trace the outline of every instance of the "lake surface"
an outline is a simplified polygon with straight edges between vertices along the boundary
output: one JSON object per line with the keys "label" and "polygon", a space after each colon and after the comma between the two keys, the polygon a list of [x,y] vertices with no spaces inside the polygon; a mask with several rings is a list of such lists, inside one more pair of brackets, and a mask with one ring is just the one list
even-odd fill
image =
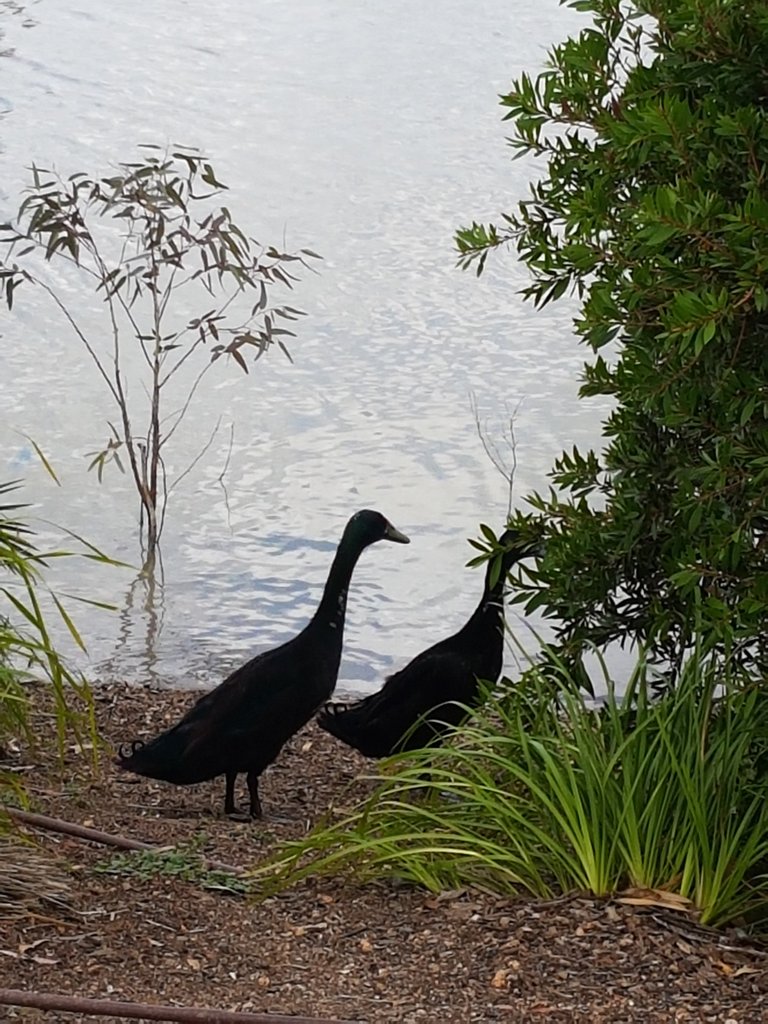
{"label": "lake surface", "polygon": [[[363,553],[350,593],[340,691],[370,691],[394,668],[462,623],[479,599],[481,573],[464,568],[479,521],[502,527],[508,491],[479,443],[470,395],[475,395],[485,432],[501,446],[510,411],[516,409],[516,498],[547,485],[547,473],[562,447],[597,445],[604,406],[575,398],[582,355],[572,330],[567,302],[537,313],[516,295],[528,274],[511,253],[491,261],[482,279],[455,269],[453,230],[472,220],[492,219],[526,194],[534,167],[511,159],[497,98],[522,69],[538,70],[548,47],[583,22],[554,0],[353,4],[341,0],[206,4],[197,0],[108,4],[100,0],[42,0],[29,9],[34,25],[7,18],[5,44],[16,49],[0,66],[0,216],[6,220],[17,207],[30,163],[99,175],[136,156],[141,142],[199,146],[231,189],[224,200],[239,223],[265,243],[314,249],[325,257],[317,275],[305,274],[289,301],[308,312],[291,347],[294,364],[271,352],[245,375],[217,364],[200,391],[192,415],[168,449],[169,476],[178,475],[198,454],[221,416],[222,427],[203,458],[172,495],[163,542],[165,586],[149,600],[135,572],[80,561],[57,564],[51,578],[61,590],[115,603],[115,614],[70,606],[90,650],[83,667],[95,678],[125,678],[140,683],[209,687],[243,659],[290,637],[305,624],[316,605],[337,542],[349,514],[362,507],[378,508],[413,539],[409,547],[379,544]],[[19,291],[11,319],[3,312],[0,354],[0,438],[4,479],[23,477],[44,542],[56,541],[48,520],[81,534],[117,558],[137,563],[137,501],[125,476],[107,471],[102,485],[88,472],[86,454],[102,446],[114,408],[79,343],[40,290]],[[90,328],[99,331],[101,306],[85,287],[63,276],[55,281]],[[60,476],[61,488],[47,477],[24,434],[40,443]],[[529,627],[513,613],[511,633],[523,640]],[[224,492],[220,480],[233,436]]]}

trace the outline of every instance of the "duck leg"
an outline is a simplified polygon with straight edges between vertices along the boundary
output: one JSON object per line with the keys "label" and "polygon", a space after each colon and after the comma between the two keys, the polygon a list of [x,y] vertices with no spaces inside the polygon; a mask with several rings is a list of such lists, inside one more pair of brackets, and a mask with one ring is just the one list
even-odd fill
{"label": "duck leg", "polygon": [[224,811],[225,815],[229,816],[237,814],[237,810],[234,799],[234,790],[237,773],[233,771],[229,771],[225,773],[225,804]]}
{"label": "duck leg", "polygon": [[256,819],[260,819],[264,816],[259,795],[258,789],[259,775],[255,772],[249,772],[247,775],[247,783],[250,799],[250,817]]}

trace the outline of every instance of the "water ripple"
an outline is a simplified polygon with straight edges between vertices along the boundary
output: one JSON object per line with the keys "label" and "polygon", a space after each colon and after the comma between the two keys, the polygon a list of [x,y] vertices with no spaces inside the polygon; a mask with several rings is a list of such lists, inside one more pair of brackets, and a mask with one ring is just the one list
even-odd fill
{"label": "water ripple", "polygon": [[[52,578],[64,588],[118,604],[118,613],[91,611],[78,619],[89,643],[91,672],[143,682],[209,686],[245,658],[287,639],[303,626],[315,608],[344,522],[359,507],[379,508],[413,538],[409,549],[380,544],[363,553],[351,586],[341,689],[371,689],[391,670],[462,623],[479,598],[481,575],[464,567],[479,520],[501,526],[508,495],[478,440],[470,395],[490,436],[501,437],[510,408],[517,408],[517,495],[547,484],[547,471],[563,446],[595,444],[604,407],[575,400],[581,354],[570,327],[568,304],[536,313],[518,300],[527,275],[511,256],[494,261],[482,279],[455,271],[452,233],[460,223],[491,216],[527,193],[531,164],[510,161],[495,99],[522,66],[534,71],[548,46],[580,18],[553,0],[512,5],[496,0],[351,5],[341,0],[220,4],[214,19],[203,0],[167,0],[160,19],[149,0],[119,6],[92,0],[62,0],[40,8],[40,24],[15,42],[19,56],[3,64],[3,92],[14,112],[3,121],[1,216],[11,214],[30,163],[98,173],[135,154],[137,143],[174,141],[203,147],[230,188],[226,204],[259,238],[292,247],[307,245],[326,256],[318,275],[304,277],[291,301],[310,312],[291,347],[294,365],[271,353],[245,377],[216,364],[185,426],[166,453],[170,480],[182,473],[223,420],[208,453],[174,491],[164,539],[165,589],[149,593],[133,572],[57,562]],[[25,473],[28,495],[43,516],[75,529],[119,558],[136,562],[136,503],[124,476],[108,473],[102,486],[86,473],[86,454],[103,441],[113,409],[100,381],[42,291],[20,291],[0,354],[0,418],[8,477]],[[52,281],[96,337],[105,330],[102,305],[68,270],[51,268]],[[33,435],[51,457],[64,486],[54,488],[18,431]]]}

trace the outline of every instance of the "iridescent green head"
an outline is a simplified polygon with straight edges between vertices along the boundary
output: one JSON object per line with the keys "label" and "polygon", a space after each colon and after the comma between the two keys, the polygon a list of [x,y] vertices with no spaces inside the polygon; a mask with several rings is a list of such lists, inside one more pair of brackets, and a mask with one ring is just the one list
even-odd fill
{"label": "iridescent green head", "polygon": [[380,540],[385,540],[405,544],[410,543],[409,538],[393,526],[389,520],[378,511],[365,509],[354,514],[349,521],[345,529],[343,541],[353,543],[361,549]]}

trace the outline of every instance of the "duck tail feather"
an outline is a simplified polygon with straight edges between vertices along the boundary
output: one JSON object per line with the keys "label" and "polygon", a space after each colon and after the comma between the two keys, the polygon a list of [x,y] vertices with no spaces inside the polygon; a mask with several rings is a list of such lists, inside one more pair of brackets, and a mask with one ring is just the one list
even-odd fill
{"label": "duck tail feather", "polygon": [[119,746],[114,762],[119,768],[142,776],[174,782],[186,781],[178,743],[173,742],[166,734],[146,743],[140,740],[133,740],[128,744]]}
{"label": "duck tail feather", "polygon": [[349,705],[339,702],[327,702],[317,716],[318,725],[323,729],[350,746],[356,746],[348,721]]}

